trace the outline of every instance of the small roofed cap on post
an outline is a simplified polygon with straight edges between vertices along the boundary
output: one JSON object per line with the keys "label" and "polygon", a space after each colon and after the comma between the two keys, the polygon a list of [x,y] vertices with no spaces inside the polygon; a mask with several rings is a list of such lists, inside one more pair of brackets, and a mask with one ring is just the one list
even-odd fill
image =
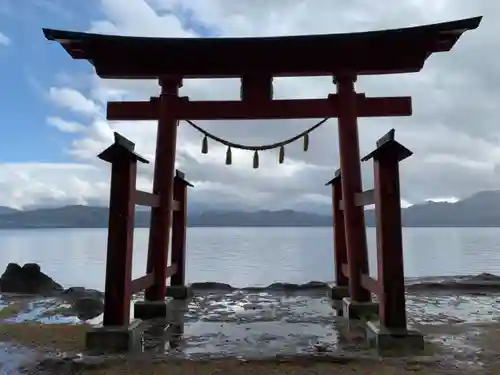
{"label": "small roofed cap on post", "polygon": [[135,152],[135,144],[120,134],[114,131],[114,143],[111,145],[97,156],[98,158],[107,162],[112,163],[117,161],[121,159],[132,161],[138,161],[142,163],[148,164],[149,161]]}
{"label": "small roofed cap on post", "polygon": [[398,162],[403,160],[407,158],[413,154],[413,152],[395,140],[395,129],[391,129],[389,132],[382,137],[376,142],[377,148],[373,151],[361,159],[362,163],[371,159],[378,159],[383,156],[391,154],[391,155],[395,156]]}
{"label": "small roofed cap on post", "polygon": [[332,179],[324,185],[327,186],[335,183],[340,179],[341,175],[341,170],[340,168],[336,170],[334,174],[334,178]]}
{"label": "small roofed cap on post", "polygon": [[189,182],[185,179],[185,173],[177,169],[175,171],[175,175],[174,179],[180,180],[181,181],[186,185],[190,187],[194,187],[194,185]]}

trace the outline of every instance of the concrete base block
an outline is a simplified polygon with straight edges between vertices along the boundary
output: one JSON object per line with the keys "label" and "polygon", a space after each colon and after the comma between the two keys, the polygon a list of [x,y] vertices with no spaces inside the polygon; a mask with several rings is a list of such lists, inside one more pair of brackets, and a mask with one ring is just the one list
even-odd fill
{"label": "concrete base block", "polygon": [[180,323],[176,323],[170,324],[166,332],[167,342],[168,346],[172,349],[179,347],[182,342],[183,338],[184,330],[184,323],[182,322]]}
{"label": "concrete base block", "polygon": [[134,318],[145,320],[153,319],[158,318],[165,318],[167,315],[167,309],[168,301],[138,301],[134,303]]}
{"label": "concrete base block", "polygon": [[140,326],[142,322],[138,319],[135,319],[129,326],[121,327],[112,326],[96,327],[89,330],[86,334],[86,347],[89,351],[102,353],[115,352],[122,352],[140,349],[142,345],[143,333]]}
{"label": "concrete base block", "polygon": [[375,302],[358,302],[352,301],[349,297],[345,297],[342,301],[343,316],[350,320],[357,319],[365,319],[370,320],[378,316],[378,309],[379,305]]}
{"label": "concrete base block", "polygon": [[178,285],[180,286],[168,286],[166,290],[166,297],[170,297],[176,299],[186,299],[191,298],[192,294],[192,291],[190,287],[182,285]]}
{"label": "concrete base block", "polygon": [[332,307],[335,311],[337,316],[343,316],[343,305],[342,300],[331,300],[330,302]]}
{"label": "concrete base block", "polygon": [[336,312],[338,317],[339,316],[343,316],[343,305],[342,301],[344,297],[349,297],[349,291],[347,286],[332,286],[328,291],[328,297],[330,298],[332,307]]}
{"label": "concrete base block", "polygon": [[331,300],[340,300],[340,301],[344,298],[349,297],[349,290],[347,286],[331,286],[328,291],[328,295]]}
{"label": "concrete base block", "polygon": [[185,326],[184,327],[184,322],[177,322],[169,325],[166,331],[166,334],[169,338],[176,337],[178,338],[184,334],[184,330]]}
{"label": "concrete base block", "polygon": [[382,351],[418,351],[424,349],[424,339],[422,334],[416,330],[400,329],[389,329],[381,325],[379,321],[368,321],[366,324],[366,339],[371,345]]}
{"label": "concrete base block", "polygon": [[178,324],[184,321],[184,316],[188,310],[188,300],[184,299],[172,299],[167,307],[167,317],[166,319],[168,323],[173,324]]}

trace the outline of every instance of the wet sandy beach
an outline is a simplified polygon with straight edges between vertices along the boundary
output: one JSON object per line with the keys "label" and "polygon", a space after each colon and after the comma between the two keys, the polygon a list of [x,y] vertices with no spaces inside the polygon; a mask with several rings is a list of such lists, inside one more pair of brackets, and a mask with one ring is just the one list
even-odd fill
{"label": "wet sandy beach", "polygon": [[[337,316],[323,288],[305,290],[197,290],[188,304],[178,303],[166,321],[150,321],[144,324],[145,333],[142,349],[127,355],[127,360],[155,362],[159,366],[168,362],[177,367],[188,359],[197,362],[208,360],[212,363],[216,360],[244,362],[249,361],[304,361],[357,364],[380,363],[380,356],[367,346],[362,333],[354,324],[349,327],[345,319]],[[477,290],[425,290],[421,289],[407,293],[408,325],[421,331],[426,339],[427,350],[417,356],[385,359],[384,366],[395,366],[400,369],[421,368],[443,371],[487,371],[497,365],[500,348],[500,292]],[[102,364],[113,359],[122,357],[95,357],[82,354],[81,339],[58,347],[58,342],[38,344],[32,337],[28,343],[21,335],[3,328],[0,332],[0,361],[6,370],[13,371],[23,362],[32,364],[43,358],[68,358],[66,364],[77,359],[82,363],[86,361]],[[85,323],[70,314],[57,298],[36,299],[22,299],[24,306],[10,316],[3,318],[2,327],[28,326],[37,323],[62,326],[87,324],[99,325],[101,316]],[[0,302],[4,309],[20,301],[20,296],[4,296]],[[42,362],[54,371],[54,359]],[[30,349],[14,344],[24,344],[36,349]],[[32,335],[28,328],[26,335]]]}

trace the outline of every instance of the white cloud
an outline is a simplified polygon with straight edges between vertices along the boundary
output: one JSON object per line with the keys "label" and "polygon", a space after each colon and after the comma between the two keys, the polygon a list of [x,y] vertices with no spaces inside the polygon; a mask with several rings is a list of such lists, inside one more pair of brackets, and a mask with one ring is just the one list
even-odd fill
{"label": "white cloud", "polygon": [[[462,197],[483,189],[497,189],[500,185],[500,135],[495,122],[500,110],[496,99],[500,93],[500,55],[496,54],[500,43],[495,37],[500,23],[500,3],[487,0],[472,2],[466,0],[414,1],[399,2],[358,0],[349,2],[338,0],[298,1],[232,0],[130,0],[124,8],[122,0],[100,0],[102,18],[89,20],[89,30],[93,32],[128,35],[179,37],[193,37],[196,23],[225,36],[252,36],[350,32],[410,26],[482,15],[486,16],[478,30],[466,33],[452,51],[432,56],[421,73],[378,77],[362,77],[357,84],[357,90],[371,96],[412,95],[414,116],[407,118],[363,119],[359,121],[361,154],[371,152],[378,138],[395,126],[397,139],[416,153],[401,165],[402,193],[405,205],[433,197]],[[200,153],[202,137],[185,123],[179,125],[177,164],[197,186],[191,193],[192,200],[267,207],[301,207],[329,202],[330,191],[323,186],[338,166],[337,124],[333,119],[311,135],[309,152],[304,153],[300,142],[287,147],[284,165],[277,164],[277,152],[261,152],[259,170],[252,170],[252,153],[233,150],[233,166],[224,166],[226,148],[210,143],[208,156]],[[64,72],[66,77],[80,77],[74,82],[68,78],[58,87],[49,88],[49,98],[60,107],[85,116],[84,127],[68,147],[71,155],[101,171],[90,174],[78,168],[72,172],[77,179],[90,184],[87,190],[62,182],[59,189],[77,201],[96,186],[104,186],[109,178],[95,158],[96,154],[110,143],[113,131],[118,131],[137,143],[138,152],[153,160],[157,124],[150,122],[105,122],[103,110],[106,100],[145,100],[158,93],[157,82],[150,81],[101,80],[95,76],[83,77],[78,72],[78,65],[75,61],[73,70]],[[310,126],[315,120],[287,121],[239,121],[199,122],[203,127],[229,140],[252,145],[270,143],[288,138]],[[278,98],[324,97],[335,90],[330,77],[275,80],[275,93]],[[181,92],[193,99],[236,99],[240,96],[238,80],[194,80],[185,82]],[[152,168],[151,164],[141,168],[140,185],[150,187]],[[372,165],[363,165],[365,189],[372,184]],[[96,189],[90,196],[108,200],[108,191]],[[181,18],[184,11],[190,11],[196,22]],[[68,118],[54,111],[50,115],[55,118]],[[7,195],[0,195],[0,204],[6,200]],[[71,118],[61,121],[76,122]]]}
{"label": "white cloud", "polygon": [[15,163],[10,164],[0,164],[0,198],[1,204],[16,208],[20,208],[41,205],[57,206],[63,204],[86,204],[101,201],[103,196],[109,194],[109,187],[106,169],[83,164],[57,164],[35,163]]}
{"label": "white cloud", "polygon": [[11,43],[11,39],[1,32],[0,33],[0,45],[7,46],[9,46]]}
{"label": "white cloud", "polygon": [[69,133],[76,133],[81,132],[85,130],[85,126],[76,122],[72,121],[66,121],[59,117],[48,117],[46,120],[47,124],[48,124],[54,127],[62,132]]}
{"label": "white cloud", "polygon": [[100,113],[100,109],[96,103],[91,100],[86,98],[83,94],[78,91],[74,89],[65,87],[61,88],[55,87],[51,87],[49,90],[49,98],[55,103],[60,106],[71,110],[78,113],[88,115],[96,115]]}

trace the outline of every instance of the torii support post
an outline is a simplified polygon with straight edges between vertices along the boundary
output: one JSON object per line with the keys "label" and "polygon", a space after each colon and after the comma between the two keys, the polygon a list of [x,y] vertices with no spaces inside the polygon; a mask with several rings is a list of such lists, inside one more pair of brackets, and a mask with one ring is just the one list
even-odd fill
{"label": "torii support post", "polygon": [[368,257],[366,233],[363,206],[356,205],[356,196],[362,192],[361,165],[360,161],[357,116],[358,118],[356,94],[354,86],[356,75],[346,73],[335,77],[334,81],[337,87],[338,98],[340,107],[338,121],[341,179],[345,232],[347,249],[350,298],[343,299],[349,304],[361,304],[371,302],[371,293],[361,285],[361,275],[368,273]]}
{"label": "torii support post", "polygon": [[[147,264],[147,273],[154,273],[154,284],[145,291],[145,300],[158,305],[164,305],[166,289],[167,267],[170,237],[170,232],[172,224],[173,192],[173,187],[175,172],[175,163],[177,128],[178,121],[175,115],[175,108],[178,97],[178,91],[182,84],[182,79],[178,77],[162,77],[160,81],[161,90],[155,162],[153,188],[153,194],[159,195],[159,205],[151,209],[151,217]],[[164,307],[159,306],[159,311],[163,315]]]}
{"label": "torii support post", "polygon": [[187,226],[187,187],[193,187],[193,185],[187,181],[183,172],[176,170],[176,174],[174,180],[174,188],[173,195],[174,201],[178,201],[178,209],[173,212],[172,233],[172,244],[171,263],[176,264],[177,270],[170,280],[170,285],[167,289],[166,295],[178,299],[185,299],[189,297],[189,291],[185,284],[186,262],[186,248]]}
{"label": "torii support post", "polygon": [[410,347],[414,349],[423,349],[423,337],[419,332],[407,330],[405,299],[403,253],[399,167],[400,162],[412,155],[412,152],[394,139],[394,129],[377,141],[377,149],[362,159],[362,161],[373,159],[374,165],[374,179],[375,201],[377,248],[378,281],[377,293],[379,301],[379,322],[371,321],[367,323],[367,337],[374,342],[381,349],[391,349],[405,347]]}
{"label": "torii support post", "polygon": [[128,350],[135,340],[136,334],[137,322],[130,324],[130,307],[134,222],[137,162],[148,163],[148,161],[134,152],[134,144],[119,134],[114,132],[115,141],[97,157],[111,164],[111,180],[107,251],[105,283],[103,327],[91,330],[87,333],[86,344],[89,349]]}
{"label": "torii support post", "polygon": [[334,264],[334,273],[336,285],[331,288],[329,292],[333,307],[337,310],[338,315],[342,315],[342,299],[349,296],[349,281],[346,275],[344,274],[343,269],[347,267],[347,250],[345,236],[344,216],[341,206],[342,196],[341,175],[339,168],[335,173],[334,178],[325,185],[331,185],[332,189],[332,213]]}

